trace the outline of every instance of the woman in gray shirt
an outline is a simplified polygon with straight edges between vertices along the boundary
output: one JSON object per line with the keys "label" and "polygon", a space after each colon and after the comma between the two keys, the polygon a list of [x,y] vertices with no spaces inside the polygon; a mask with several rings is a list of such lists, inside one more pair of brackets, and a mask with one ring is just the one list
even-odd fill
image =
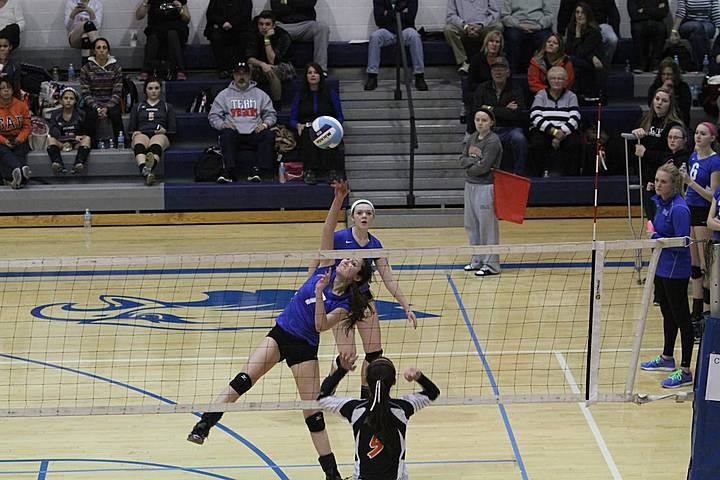
{"label": "woman in gray shirt", "polygon": [[[499,241],[499,226],[494,211],[493,168],[499,168],[502,157],[502,145],[500,139],[492,130],[495,123],[495,118],[491,107],[482,105],[474,115],[475,132],[471,134],[460,158],[460,164],[465,170],[464,205],[464,226],[471,245],[496,245]],[[470,263],[464,267],[465,271],[474,271],[478,277],[500,274],[499,254],[489,255],[473,255]]]}

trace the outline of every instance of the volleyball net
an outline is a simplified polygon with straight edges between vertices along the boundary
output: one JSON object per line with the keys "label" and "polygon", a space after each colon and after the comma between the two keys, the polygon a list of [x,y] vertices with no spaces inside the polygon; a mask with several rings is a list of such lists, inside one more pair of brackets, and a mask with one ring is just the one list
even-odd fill
{"label": "volleyball net", "polygon": [[[405,314],[376,273],[371,284],[376,303],[385,355],[394,361],[399,375],[407,366],[417,366],[442,389],[437,403],[447,405],[526,402],[633,401],[637,395],[635,376],[640,348],[662,346],[661,322],[647,322],[653,283],[638,284],[634,267],[638,254],[649,262],[647,274],[651,279],[662,248],[684,245],[685,239],[669,239],[658,242],[652,240],[472,247],[216,255],[40,259],[0,261],[0,416],[25,416],[298,409],[313,403],[300,401],[292,372],[284,365],[277,365],[235,404],[210,405],[214,398],[242,368],[296,291],[308,277],[308,265],[313,259],[355,256],[387,259],[418,319],[417,330],[408,325]],[[473,254],[499,253],[503,270],[501,275],[478,278],[462,269]],[[318,357],[321,380],[328,372],[337,350],[332,332],[322,333]],[[360,387],[359,368],[338,386],[337,396],[358,396]],[[418,387],[399,378],[393,395],[403,395]],[[362,361],[363,347],[356,334],[358,353]]]}

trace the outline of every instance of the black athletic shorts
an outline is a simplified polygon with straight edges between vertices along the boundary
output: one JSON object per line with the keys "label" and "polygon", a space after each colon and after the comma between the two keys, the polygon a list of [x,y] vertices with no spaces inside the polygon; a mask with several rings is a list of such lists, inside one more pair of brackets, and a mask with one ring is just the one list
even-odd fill
{"label": "black athletic shorts", "polygon": [[698,226],[705,227],[707,224],[707,219],[709,212],[710,207],[693,206],[689,206],[691,217],[691,226]]}
{"label": "black athletic shorts", "polygon": [[285,361],[289,367],[306,361],[317,360],[318,346],[312,346],[305,340],[289,333],[276,324],[270,331],[267,336],[275,340],[278,345],[280,353],[280,362]]}

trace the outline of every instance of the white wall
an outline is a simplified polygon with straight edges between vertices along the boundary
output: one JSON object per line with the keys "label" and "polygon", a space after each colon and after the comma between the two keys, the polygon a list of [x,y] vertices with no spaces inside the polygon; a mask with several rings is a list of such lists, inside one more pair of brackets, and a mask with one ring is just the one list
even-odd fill
{"label": "white wall", "polygon": [[[65,0],[20,0],[24,7],[27,25],[22,38],[22,45],[29,48],[56,47],[67,45],[67,37],[63,19]],[[375,29],[372,17],[372,0],[318,0],[317,8],[318,18],[328,23],[331,27],[331,40],[336,41],[367,38],[370,32]],[[140,0],[103,0],[104,8],[104,22],[102,34],[108,38],[113,45],[128,45],[128,29],[137,29],[141,32],[145,25],[145,21],[135,22],[134,11]],[[446,0],[420,0],[420,7],[416,23],[417,28],[424,26],[428,30],[440,30],[445,22]],[[209,0],[187,0],[192,17],[190,43],[207,42],[202,35],[205,23],[204,14]],[[625,0],[616,0],[621,16],[621,36],[629,37],[629,26]],[[263,0],[255,0],[255,14],[270,4]],[[555,12],[560,0],[548,0]]]}

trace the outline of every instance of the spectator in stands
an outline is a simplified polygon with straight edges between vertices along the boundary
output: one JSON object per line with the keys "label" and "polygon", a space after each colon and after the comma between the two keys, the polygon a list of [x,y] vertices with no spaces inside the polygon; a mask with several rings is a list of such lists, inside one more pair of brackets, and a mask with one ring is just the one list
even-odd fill
{"label": "spectator in stands", "polygon": [[502,29],[502,25],[499,21],[500,17],[500,0],[448,0],[446,18],[446,24],[443,32],[447,42],[452,48],[455,61],[458,66],[458,73],[468,74],[470,65],[465,46],[463,40],[482,41],[487,32],[491,29]]}
{"label": "spectator in stands", "polygon": [[667,34],[667,28],[664,20],[669,16],[669,5],[668,0],[628,0],[627,7],[631,25],[631,32],[633,43],[633,59],[634,73],[650,72],[660,62]]}
{"label": "spectator in stands", "polygon": [[275,17],[272,11],[264,10],[255,18],[256,24],[256,33],[249,44],[247,54],[247,63],[255,67],[253,71],[253,79],[261,89],[267,93],[277,106],[281,100],[282,94],[282,82],[295,77],[295,70],[287,55],[292,41],[290,35],[283,28],[276,26]]}
{"label": "spectator in stands", "polygon": [[21,101],[14,97],[14,88],[12,82],[6,78],[0,78],[0,173],[6,184],[8,184],[14,189],[22,188],[31,178],[31,171],[27,163],[26,157],[29,151],[28,139],[31,132],[30,112],[25,102]]}
{"label": "spectator in stands", "polygon": [[307,65],[305,75],[299,91],[292,102],[289,127],[296,130],[300,139],[300,151],[305,172],[304,181],[310,185],[316,184],[319,177],[326,177],[328,183],[332,184],[343,178],[344,164],[344,154],[342,146],[326,149],[321,149],[314,145],[310,136],[309,124],[318,117],[324,115],[333,117],[342,123],[344,119],[340,99],[337,92],[326,85],[325,81],[326,75],[319,64],[313,62]]}
{"label": "spectator in stands", "polygon": [[679,66],[674,61],[672,58],[665,58],[659,63],[658,72],[654,81],[648,90],[648,106],[650,106],[653,100],[656,90],[662,86],[672,91],[675,97],[678,112],[684,125],[689,125],[690,119],[690,111],[692,103],[692,94],[689,86],[682,78]]}
{"label": "spectator in stands", "polygon": [[203,34],[211,43],[215,60],[219,70],[219,78],[225,79],[230,77],[230,72],[237,63],[245,58],[249,39],[254,37],[254,27],[252,20],[252,0],[210,0],[206,13],[206,26]]}
{"label": "spectator in stands", "polygon": [[[585,0],[593,14],[594,18],[598,25],[601,35],[604,54],[602,60],[605,65],[611,65],[617,47],[620,21],[620,17],[615,0]],[[576,7],[580,2],[577,0],[561,0],[557,18],[557,32],[565,36],[567,28],[576,12]]]}
{"label": "spectator in stands", "polygon": [[0,78],[6,78],[10,79],[12,83],[17,96],[20,91],[21,79],[22,73],[19,65],[11,56],[13,49],[12,45],[5,33],[0,32]]}
{"label": "spectator in stands", "polygon": [[[687,169],[687,165],[691,153],[687,147],[687,131],[682,125],[676,124],[669,128],[667,136],[668,151],[662,154],[659,159],[659,166],[668,163],[672,163],[675,167]],[[653,189],[650,188],[652,184],[648,182],[647,189],[650,193]],[[649,211],[646,207],[646,213]],[[653,213],[655,205],[653,205]],[[645,175],[645,170],[642,171]]]}
{"label": "spectator in stands", "polygon": [[24,30],[25,22],[21,0],[0,0],[0,34],[5,34],[10,41],[13,49],[17,49],[20,44],[20,33]]}
{"label": "spectator in stands", "polygon": [[[493,170],[500,167],[503,151],[501,141],[492,130],[495,122],[493,107],[483,106],[474,115],[475,131],[466,143],[460,158],[460,165],[465,171],[464,202],[464,226],[470,245],[497,245],[499,241],[499,226],[494,211]],[[464,271],[474,271],[475,276],[481,277],[500,274],[499,254],[473,255],[470,263],[464,267]]]}
{"label": "spectator in stands", "polygon": [[103,18],[103,3],[99,0],[66,0],[65,13],[65,25],[68,32],[68,38],[70,46],[74,48],[81,49],[82,66],[87,62],[91,52],[92,43],[99,37],[98,31],[101,27]]}
{"label": "spectator in stands", "polygon": [[219,181],[231,181],[236,177],[236,152],[239,147],[255,147],[257,151],[253,165],[243,166],[249,182],[259,182],[264,179],[272,179],[273,171],[275,134],[269,129],[276,123],[276,114],[269,96],[257,87],[251,79],[251,65],[241,62],[236,65],[233,74],[233,82],[216,96],[208,115],[208,119],[212,127],[220,132],[220,140],[225,166],[228,170]]}
{"label": "spectator in stands", "polygon": [[91,137],[86,135],[85,112],[77,107],[80,98],[78,92],[70,86],[63,88],[59,94],[62,108],[53,111],[49,121],[49,134],[47,151],[53,172],[55,175],[67,173],[62,157],[62,152],[76,151],[72,174],[82,174],[86,169],[86,165],[91,149]]}
{"label": "spectator in stands", "polygon": [[602,58],[602,38],[600,30],[594,18],[593,13],[587,3],[578,0],[573,17],[567,30],[566,45],[567,51],[570,55],[577,81],[576,91],[580,97],[598,97],[605,86],[605,64]]}
{"label": "spectator in stands", "polygon": [[[654,181],[654,173],[661,164],[666,163],[666,155],[670,151],[668,137],[671,127],[683,125],[676,108],[676,100],[670,89],[661,86],[656,91],[650,109],[643,115],[638,127],[632,131],[638,141],[634,148],[634,152],[642,161],[642,168],[643,176],[641,186]],[[652,195],[651,191],[644,191],[644,203],[646,217],[650,220],[655,217],[654,204],[651,200]]]}
{"label": "spectator in stands", "polygon": [[111,121],[113,133],[115,139],[123,128],[120,105],[120,101],[122,94],[122,68],[115,58],[111,54],[110,46],[107,39],[100,37],[93,42],[93,55],[80,71],[80,83],[81,91],[85,104],[85,110],[87,125],[86,132],[92,139],[93,145],[97,146],[97,126],[99,121],[107,118]]}
{"label": "spectator in stands", "polygon": [[709,42],[715,37],[716,29],[720,27],[720,3],[716,0],[677,0],[675,12],[670,37],[670,42],[677,42],[681,37],[690,41],[695,63],[695,70],[701,70],[704,57],[709,54]]}
{"label": "spectator in stands", "polygon": [[528,71],[528,86],[531,93],[534,94],[541,90],[547,88],[547,71],[554,66],[559,66],[565,69],[567,73],[567,88],[572,88],[574,81],[574,71],[572,63],[569,57],[565,52],[565,48],[564,41],[559,33],[552,33],[547,38],[542,46],[531,59]]}
{"label": "spectator in stands", "polygon": [[552,32],[551,28],[553,23],[552,12],[546,0],[504,0],[501,12],[501,20],[504,26],[505,41],[510,62],[513,73],[520,73],[526,71],[532,52],[540,48],[548,35]]}
{"label": "spectator in stands", "polygon": [[495,62],[496,57],[503,56],[504,49],[503,48],[503,36],[501,30],[491,30],[485,35],[482,47],[479,53],[472,57],[470,64],[467,82],[467,96],[466,103],[470,103],[474,93],[478,86],[482,83],[491,80],[490,65]]}
{"label": "spectator in stands", "polygon": [[[492,80],[483,83],[475,90],[471,112],[475,113],[483,106],[491,106],[495,119],[493,132],[500,138],[504,151],[512,151],[513,161],[513,172],[522,176],[525,172],[528,144],[523,131],[527,118],[523,111],[526,107],[525,94],[522,88],[513,84],[508,61],[503,57],[497,57],[491,67]],[[469,127],[468,132],[475,130]]]}
{"label": "spectator in stands", "polygon": [[153,78],[146,81],[144,85],[145,101],[135,104],[131,111],[127,131],[133,133],[131,142],[137,165],[142,176],[148,186],[152,185],[156,182],[155,170],[164,152],[170,145],[168,137],[176,132],[176,122],[174,106],[162,100],[162,83],[159,79]]}
{"label": "spectator in stands", "polygon": [[316,20],[315,6],[318,0],[270,0],[271,10],[275,15],[279,26],[289,33],[293,41],[312,41],[314,48],[313,61],[319,64],[323,70],[327,72],[327,54],[330,30],[328,25],[324,22]]}
{"label": "spectator in stands", "polygon": [[533,169],[536,174],[541,173],[545,176],[567,174],[573,175],[579,173],[579,159],[581,155],[581,144],[578,129],[580,122],[580,113],[576,95],[566,88],[567,72],[561,67],[556,66],[551,68],[548,73],[549,88],[537,92],[531,107],[530,116],[531,126],[529,134],[529,139],[532,155]]}
{"label": "spectator in stands", "polygon": [[186,80],[185,65],[182,49],[183,45],[187,42],[189,34],[188,24],[191,19],[186,0],[141,0],[135,12],[136,19],[141,20],[147,16],[148,20],[145,32],[147,40],[143,65],[143,70],[138,78],[144,82],[152,72],[156,76],[164,76],[165,72],[170,79]]}
{"label": "spectator in stands", "polygon": [[373,0],[373,11],[375,23],[379,28],[370,35],[368,51],[367,81],[365,85],[365,90],[373,90],[377,88],[377,77],[379,69],[381,48],[385,46],[393,45],[397,42],[396,21],[395,12],[400,13],[404,45],[409,46],[415,77],[415,86],[417,90],[424,91],[429,90],[424,78],[424,52],[421,38],[414,25],[418,9],[418,0]]}

